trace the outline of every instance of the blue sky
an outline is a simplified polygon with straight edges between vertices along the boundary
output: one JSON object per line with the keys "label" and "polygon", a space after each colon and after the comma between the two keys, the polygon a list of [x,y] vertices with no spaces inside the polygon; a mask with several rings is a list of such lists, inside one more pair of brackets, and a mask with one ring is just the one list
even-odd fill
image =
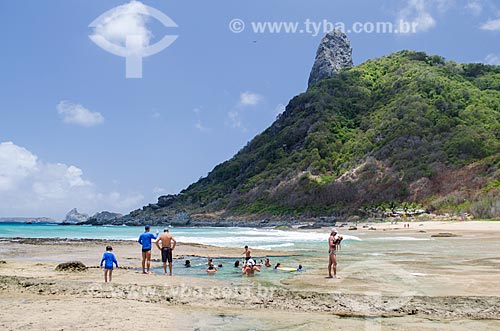
{"label": "blue sky", "polygon": [[[421,50],[459,62],[482,62],[500,65],[500,6],[489,0],[404,0],[400,1],[274,0],[235,1],[153,0],[132,3],[112,0],[0,0],[0,25],[4,31],[0,60],[0,216],[47,216],[60,219],[73,207],[90,214],[103,210],[126,212],[155,201],[159,195],[177,192],[208,173],[214,166],[232,156],[257,134],[270,125],[288,100],[305,90],[318,43],[324,34],[254,32],[252,22],[298,22],[301,30],[305,21],[344,23],[348,30],[355,22],[397,22],[401,20],[418,23],[416,33],[349,33],[355,65],[402,49]],[[178,39],[162,52],[143,59],[143,75],[141,79],[126,79],[125,74],[125,59],[107,52],[91,41],[89,35],[98,33],[88,25],[103,13],[119,6],[133,10],[110,28],[105,22],[99,32],[119,44],[122,37],[131,31],[141,35],[152,45],[166,35],[178,35]],[[132,11],[142,4],[158,9],[176,22],[177,28],[165,27],[156,20]],[[228,25],[234,18],[245,22],[245,31],[233,34]]]}

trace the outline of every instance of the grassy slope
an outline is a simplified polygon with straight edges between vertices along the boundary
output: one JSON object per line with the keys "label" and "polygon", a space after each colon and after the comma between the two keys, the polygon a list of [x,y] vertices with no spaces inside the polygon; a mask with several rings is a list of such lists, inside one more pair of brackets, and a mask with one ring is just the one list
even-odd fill
{"label": "grassy slope", "polygon": [[423,53],[403,51],[379,59],[371,60],[359,66],[342,72],[313,86],[306,92],[292,99],[285,111],[272,126],[256,137],[233,158],[215,167],[210,174],[184,190],[170,207],[152,210],[146,207],[145,212],[160,216],[181,209],[191,212],[213,212],[224,210],[226,214],[295,215],[317,216],[327,214],[349,212],[412,201],[437,210],[468,211],[482,217],[500,216],[500,210],[500,96],[500,67],[472,64],[465,65],[444,61],[440,56],[428,56]]}

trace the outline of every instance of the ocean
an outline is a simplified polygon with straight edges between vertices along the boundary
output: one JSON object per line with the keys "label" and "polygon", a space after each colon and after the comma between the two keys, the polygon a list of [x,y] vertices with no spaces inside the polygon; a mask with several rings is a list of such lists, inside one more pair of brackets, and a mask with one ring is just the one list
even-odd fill
{"label": "ocean", "polygon": [[[179,242],[194,243],[225,247],[241,247],[248,245],[255,249],[288,251],[313,249],[318,245],[326,248],[329,235],[328,231],[288,231],[260,228],[214,228],[208,227],[206,228],[171,228],[170,232]],[[58,238],[81,239],[137,240],[140,234],[144,231],[144,227],[114,226],[64,226],[53,224],[28,224],[2,223],[0,227],[0,237],[9,238]],[[345,242],[362,240],[358,237],[344,234]],[[152,233],[163,232],[163,228],[157,227],[152,227]]]}

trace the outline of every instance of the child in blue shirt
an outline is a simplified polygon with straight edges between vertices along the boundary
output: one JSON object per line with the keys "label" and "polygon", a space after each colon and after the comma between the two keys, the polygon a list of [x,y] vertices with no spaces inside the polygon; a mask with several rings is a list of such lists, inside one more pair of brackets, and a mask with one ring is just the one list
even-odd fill
{"label": "child in blue shirt", "polygon": [[118,263],[116,258],[112,251],[113,250],[111,246],[106,246],[106,251],[103,255],[100,265],[101,268],[103,268],[103,262],[104,264],[104,276],[105,282],[108,282],[108,274],[109,276],[109,282],[113,281],[112,280],[113,265],[114,263],[118,269]]}

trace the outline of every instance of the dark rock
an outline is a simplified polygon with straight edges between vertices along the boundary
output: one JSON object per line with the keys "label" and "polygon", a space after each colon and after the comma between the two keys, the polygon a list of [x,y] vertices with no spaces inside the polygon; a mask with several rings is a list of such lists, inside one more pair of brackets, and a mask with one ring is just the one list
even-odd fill
{"label": "dark rock", "polygon": [[319,223],[315,223],[311,224],[298,227],[300,228],[298,229],[319,229],[323,227],[323,225]]}
{"label": "dark rock", "polygon": [[121,225],[120,219],[124,216],[122,214],[105,211],[102,212],[96,213],[96,214],[88,218],[85,222],[80,222],[76,224],[79,225],[83,225],[87,224],[94,225],[107,225],[105,224]]}
{"label": "dark rock", "polygon": [[160,207],[167,207],[175,203],[178,199],[179,198],[175,195],[167,195],[165,196],[160,196],[158,199],[158,203],[156,204]]}
{"label": "dark rock", "polygon": [[105,223],[110,222],[122,217],[123,216],[122,214],[105,211],[97,213],[90,218],[89,221],[92,220],[98,223],[107,224]]}
{"label": "dark rock", "polygon": [[344,68],[353,66],[352,55],[352,49],[349,41],[346,35],[342,32],[338,30],[333,30],[326,35],[321,41],[316,54],[316,58],[312,69],[310,75],[308,83],[309,87],[322,80],[331,77],[336,72]]}
{"label": "dark rock", "polygon": [[80,272],[85,271],[88,269],[87,268],[82,262],[78,261],[70,261],[72,262],[67,262],[59,264],[56,268],[55,270],[57,271],[61,271]]}
{"label": "dark rock", "polygon": [[348,230],[357,230],[357,227],[353,226],[351,226],[351,228],[350,226]]}
{"label": "dark rock", "polygon": [[439,234],[434,234],[430,236],[432,237],[458,237],[460,236],[452,233],[437,233]]}

